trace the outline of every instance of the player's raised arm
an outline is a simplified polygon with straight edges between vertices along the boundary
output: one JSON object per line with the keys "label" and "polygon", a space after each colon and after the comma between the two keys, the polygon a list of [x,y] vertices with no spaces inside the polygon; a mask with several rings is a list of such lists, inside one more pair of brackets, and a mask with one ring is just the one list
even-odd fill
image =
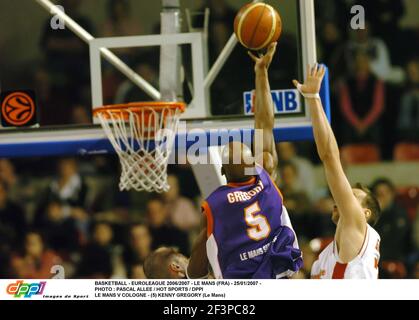
{"label": "player's raised arm", "polygon": [[[268,70],[275,52],[277,43],[272,43],[268,48],[267,54],[257,57],[249,51],[249,54],[255,63],[255,103],[254,110],[255,124],[255,129],[262,130],[263,141],[257,141],[257,135],[255,134],[254,148],[256,153],[258,149],[257,144],[263,143],[263,166],[268,173],[272,176],[276,171],[278,161],[273,133],[274,123],[274,111],[268,75]],[[261,155],[255,154],[257,160]],[[261,158],[257,161],[260,162]]]}
{"label": "player's raised arm", "polygon": [[355,196],[341,164],[340,159],[339,149],[333,132],[323,109],[322,103],[318,95],[325,72],[325,67],[316,65],[312,68],[308,67],[307,74],[307,78],[303,85],[294,80],[294,85],[306,96],[311,113],[315,141],[319,156],[324,165],[326,177],[328,184],[339,211],[339,222],[338,227],[345,233],[344,242],[350,242],[352,246],[361,248],[367,226],[366,218],[363,210],[359,202]]}

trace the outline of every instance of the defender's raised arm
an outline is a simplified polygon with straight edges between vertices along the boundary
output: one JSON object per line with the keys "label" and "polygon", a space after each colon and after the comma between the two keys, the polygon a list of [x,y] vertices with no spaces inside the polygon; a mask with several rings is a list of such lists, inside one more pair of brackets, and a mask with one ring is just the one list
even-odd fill
{"label": "defender's raised arm", "polygon": [[335,201],[339,215],[339,222],[337,228],[337,235],[342,235],[338,241],[341,247],[341,255],[345,257],[350,261],[359,251],[362,245],[367,226],[367,220],[364,211],[353,190],[344,172],[340,159],[339,149],[333,132],[323,109],[322,103],[318,95],[325,72],[325,67],[316,65],[312,68],[307,68],[307,78],[303,85],[294,80],[293,83],[307,99],[311,114],[315,141],[319,156],[324,165],[326,177],[329,187]]}

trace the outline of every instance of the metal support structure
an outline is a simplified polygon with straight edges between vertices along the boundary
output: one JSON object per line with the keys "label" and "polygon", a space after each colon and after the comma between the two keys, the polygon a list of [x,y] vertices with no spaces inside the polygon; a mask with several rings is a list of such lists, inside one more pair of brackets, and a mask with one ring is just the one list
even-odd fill
{"label": "metal support structure", "polygon": [[232,34],[227,43],[214,63],[207,75],[205,79],[204,86],[208,89],[212,84],[218,75],[228,58],[231,54],[235,47],[238,42],[237,37],[233,34]]}
{"label": "metal support structure", "polygon": [[[316,36],[314,2],[313,0],[300,0],[300,5],[301,15],[307,18],[301,20],[301,26],[302,50],[303,64],[305,65],[309,64],[311,65],[317,62]],[[307,68],[303,68],[305,74],[306,69]],[[306,76],[306,74],[303,75]]]}
{"label": "metal support structure", "polygon": [[[160,48],[160,66],[159,70],[160,74],[159,81],[162,101],[183,101],[183,80],[181,76],[182,60],[182,55],[180,46],[176,44],[168,45],[162,44]],[[162,0],[161,25],[161,34],[167,35],[170,34],[176,34],[181,32],[181,25],[180,0]]]}
{"label": "metal support structure", "polygon": [[[109,50],[105,48],[101,48],[100,52],[103,57],[117,69],[133,82],[135,84],[147,93],[152,99],[156,100],[160,100],[161,96],[159,91],[156,89],[144,79],[128,66],[119,58]],[[57,16],[65,22],[65,26],[71,30],[81,39],[88,44],[95,39],[95,38],[64,12],[49,0],[34,0],[44,8],[52,15]],[[92,83],[92,88],[103,84],[101,83]]]}
{"label": "metal support structure", "polygon": [[302,51],[304,79],[306,76],[306,65],[312,65],[317,62],[316,34],[315,21],[314,0],[300,0],[300,5],[301,15],[307,18],[305,20],[301,19],[300,23],[302,44]]}
{"label": "metal support structure", "polygon": [[193,78],[194,94],[193,99],[182,117],[184,119],[202,117],[207,117],[209,116],[202,107],[206,105],[204,85],[204,72],[202,56],[203,56],[202,33],[181,33],[179,34],[164,34],[139,36],[117,37],[104,38],[94,39],[89,42],[90,50],[90,63],[92,82],[92,96],[93,106],[97,107],[102,105],[101,67],[100,53],[102,48],[129,48],[136,47],[159,46],[162,44],[169,45],[191,44],[192,50]]}
{"label": "metal support structure", "polygon": [[[205,79],[205,88],[209,88],[212,84],[225,64],[228,58],[231,54],[238,42],[237,38],[233,32],[228,41],[218,57],[211,68],[207,75]],[[253,0],[252,3],[261,2],[260,0]]]}
{"label": "metal support structure", "polygon": [[[205,76],[207,76],[209,68],[209,29],[210,9],[206,7],[203,14],[204,18],[204,25],[200,28],[193,26],[193,17],[203,13],[193,13],[188,9],[186,9],[186,19],[189,32],[200,32],[202,35],[202,41],[203,49],[202,47],[203,71]],[[210,87],[204,87],[205,103],[204,111],[207,116],[211,115],[210,104],[211,106]],[[196,89],[188,83],[192,92],[196,92]],[[185,116],[189,118],[189,113]]]}
{"label": "metal support structure", "polygon": [[[200,32],[203,34],[204,48],[204,71],[206,76],[208,74],[209,66],[208,40],[209,38],[209,27],[210,9],[205,7],[205,11],[202,13],[193,13],[188,9],[185,10],[186,14],[186,19],[188,28],[188,32]],[[200,15],[200,14],[204,16],[204,23],[201,29],[194,26],[193,25],[193,17]]]}

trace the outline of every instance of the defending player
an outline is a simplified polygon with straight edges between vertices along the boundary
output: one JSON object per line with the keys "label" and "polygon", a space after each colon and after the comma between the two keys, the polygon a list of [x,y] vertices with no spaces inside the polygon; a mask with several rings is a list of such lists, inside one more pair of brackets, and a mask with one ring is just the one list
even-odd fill
{"label": "defending player", "polygon": [[167,247],[160,247],[150,254],[146,259],[144,263],[144,273],[148,279],[186,279],[186,268],[188,264],[188,259],[183,255],[173,248]]}
{"label": "defending player", "polygon": [[[261,130],[262,142],[255,133],[254,150],[258,150],[257,145],[263,143],[263,148],[254,155],[258,163],[263,163],[263,167],[255,164],[251,149],[240,142],[233,142],[224,147],[222,154],[223,165],[222,172],[226,177],[228,184],[217,189],[204,201],[202,208],[205,215],[204,229],[196,241],[193,248],[187,271],[190,278],[196,278],[205,277],[208,272],[208,260],[216,278],[286,278],[290,276],[300,268],[302,264],[301,252],[298,248],[296,236],[293,230],[279,190],[270,176],[275,170],[277,163],[277,158],[273,134],[274,120],[273,103],[268,78],[268,69],[276,49],[276,42],[269,47],[266,55],[259,57],[249,54],[255,62],[256,86],[255,115],[255,129]],[[246,170],[256,169],[256,174],[249,176]]]}
{"label": "defending player", "polygon": [[325,72],[325,67],[316,65],[312,68],[307,70],[307,78],[303,86],[294,80],[294,84],[301,93],[307,99],[311,114],[315,141],[319,156],[324,166],[326,178],[331,192],[336,204],[332,216],[332,220],[337,226],[334,241],[322,251],[318,260],[313,265],[311,273],[312,278],[323,279],[353,279],[357,278],[376,279],[378,275],[379,248],[380,238],[378,234],[369,224],[375,225],[379,217],[380,211],[378,202],[367,189],[359,185],[354,188],[350,186],[341,164],[338,146],[335,137],[324,112],[319,95],[321,85]]}

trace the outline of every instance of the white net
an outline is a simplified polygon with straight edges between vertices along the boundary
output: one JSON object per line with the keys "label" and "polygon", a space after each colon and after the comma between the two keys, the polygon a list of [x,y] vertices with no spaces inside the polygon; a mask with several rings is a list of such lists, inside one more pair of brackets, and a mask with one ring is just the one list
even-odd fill
{"label": "white net", "polygon": [[99,111],[94,113],[99,119],[102,126],[112,145],[119,157],[121,165],[121,173],[119,187],[121,191],[133,189],[137,191],[144,191],[161,193],[169,190],[169,186],[167,182],[167,169],[169,157],[175,140],[182,108],[156,107],[144,105],[140,107],[108,108],[103,108]]}

